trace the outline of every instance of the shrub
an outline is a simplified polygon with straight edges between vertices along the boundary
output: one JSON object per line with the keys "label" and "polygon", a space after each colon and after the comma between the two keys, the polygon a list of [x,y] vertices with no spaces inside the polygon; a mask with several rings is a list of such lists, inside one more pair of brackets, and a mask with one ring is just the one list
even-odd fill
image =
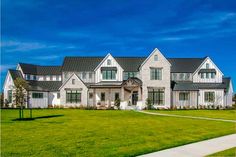
{"label": "shrub", "polygon": [[114,105],[118,108],[116,109],[120,109],[120,99],[118,99],[120,98],[116,99]]}
{"label": "shrub", "polygon": [[152,104],[150,99],[148,97],[146,100],[146,105],[148,110],[152,109],[153,108],[153,104]]}

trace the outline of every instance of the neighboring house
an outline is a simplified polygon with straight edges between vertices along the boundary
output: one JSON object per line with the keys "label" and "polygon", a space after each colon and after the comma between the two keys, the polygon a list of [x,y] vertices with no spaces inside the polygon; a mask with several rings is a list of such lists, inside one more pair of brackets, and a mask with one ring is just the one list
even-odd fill
{"label": "neighboring house", "polygon": [[232,105],[233,89],[231,79],[224,76],[222,72],[209,57],[201,58],[165,58],[158,49],[155,49],[148,57],[114,57],[110,54],[104,57],[65,57],[64,61],[62,66],[43,66],[19,63],[16,70],[9,70],[6,77],[4,85],[4,99],[9,102],[10,107],[12,105],[14,86],[14,80],[19,77],[28,81],[30,88],[28,92],[29,99],[26,107],[43,108],[47,108],[48,106],[63,105],[64,107],[87,106],[101,107],[102,106],[109,107],[114,106],[115,100],[120,99],[122,109],[136,108],[143,109],[148,98],[156,108],[169,108],[174,107],[178,108],[187,107],[192,107],[196,108],[204,106],[220,106],[224,107]]}

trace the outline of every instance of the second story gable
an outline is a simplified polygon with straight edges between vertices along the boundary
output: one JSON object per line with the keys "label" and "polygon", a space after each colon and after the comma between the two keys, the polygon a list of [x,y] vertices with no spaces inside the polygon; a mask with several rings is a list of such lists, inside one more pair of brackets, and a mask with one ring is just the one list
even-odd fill
{"label": "second story gable", "polygon": [[116,60],[117,59],[113,58],[111,54],[108,54],[100,63],[95,69],[95,83],[96,83],[104,81],[123,81],[123,69]]}
{"label": "second story gable", "polygon": [[223,73],[221,71],[209,57],[206,57],[205,59],[195,72],[193,74],[193,82],[208,83],[222,83],[223,75]]}

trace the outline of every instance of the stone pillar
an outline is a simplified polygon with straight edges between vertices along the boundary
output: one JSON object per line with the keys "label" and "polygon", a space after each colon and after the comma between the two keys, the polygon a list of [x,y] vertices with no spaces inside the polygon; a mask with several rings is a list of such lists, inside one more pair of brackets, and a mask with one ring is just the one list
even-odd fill
{"label": "stone pillar", "polygon": [[109,89],[108,93],[109,91],[108,100],[108,106],[111,107],[111,88],[109,88]]}
{"label": "stone pillar", "polygon": [[121,101],[124,101],[124,87],[121,87]]}
{"label": "stone pillar", "polygon": [[141,101],[142,99],[142,93],[141,86],[139,86],[138,89],[138,101]]}

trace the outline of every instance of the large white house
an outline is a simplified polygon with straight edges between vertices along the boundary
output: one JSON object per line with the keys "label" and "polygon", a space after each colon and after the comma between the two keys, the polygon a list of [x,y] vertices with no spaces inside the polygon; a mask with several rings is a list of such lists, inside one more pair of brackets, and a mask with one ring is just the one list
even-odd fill
{"label": "large white house", "polygon": [[9,70],[6,77],[4,85],[4,100],[8,102],[10,107],[13,105],[14,95],[14,80],[19,77],[27,80],[29,86],[27,107],[40,108],[46,108],[49,106],[62,106],[66,107],[85,106],[101,107],[102,106],[109,107],[114,106],[115,100],[120,99],[120,104],[122,109],[127,109],[132,108],[143,109],[148,98],[155,108],[169,108],[174,107],[178,108],[185,107],[192,107],[196,108],[204,106],[219,106],[224,107],[232,105],[232,101],[233,89],[231,79],[224,76],[223,72],[219,69],[209,57],[201,58],[167,58],[157,49],[156,48],[148,57],[115,57],[108,53],[105,57],[65,57],[62,66],[45,66],[21,63],[18,64],[16,70]]}

